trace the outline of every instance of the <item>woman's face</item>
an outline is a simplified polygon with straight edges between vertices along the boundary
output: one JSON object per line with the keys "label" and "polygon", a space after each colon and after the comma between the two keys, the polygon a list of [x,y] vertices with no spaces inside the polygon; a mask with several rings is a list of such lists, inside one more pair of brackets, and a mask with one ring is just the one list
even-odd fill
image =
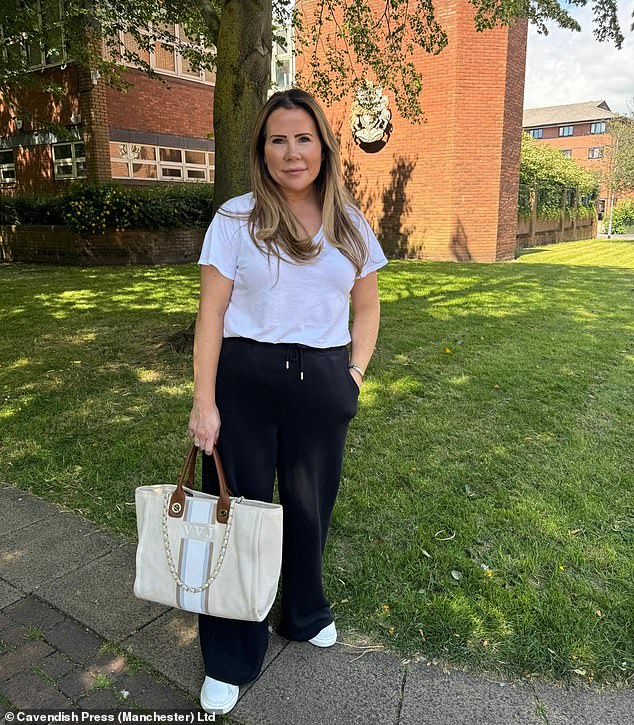
{"label": "woman's face", "polygon": [[290,109],[278,108],[269,115],[265,127],[264,159],[269,172],[274,181],[280,186],[285,197],[290,200],[305,198],[307,190],[311,190],[320,170],[323,157],[322,144],[314,120],[308,112],[300,108]]}

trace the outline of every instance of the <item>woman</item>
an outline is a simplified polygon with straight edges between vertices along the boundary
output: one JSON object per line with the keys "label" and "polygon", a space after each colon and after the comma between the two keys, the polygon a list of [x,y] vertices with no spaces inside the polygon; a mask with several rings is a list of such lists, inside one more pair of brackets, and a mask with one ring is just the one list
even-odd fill
{"label": "woman", "polygon": [[[376,270],[387,263],[376,237],[342,185],[337,141],[321,108],[307,92],[293,89],[271,95],[256,121],[250,153],[252,192],[227,201],[215,216],[205,236],[201,257],[201,290],[194,349],[194,400],[188,427],[195,444],[209,454],[217,442],[232,494],[271,502],[276,472],[280,501],[283,506],[282,616],[278,632],[285,638],[309,642],[318,647],[333,646],[337,636],[332,614],[322,586],[322,556],[340,477],[348,424],[356,412],[358,393],[375,346],[380,322]],[[199,615],[199,633],[206,674],[200,700],[204,710],[228,713],[237,702],[239,686],[258,677],[268,644],[268,622],[246,622]],[[203,490],[217,494],[215,471],[208,454],[203,456]],[[349,298],[355,311],[351,334],[349,330]]]}

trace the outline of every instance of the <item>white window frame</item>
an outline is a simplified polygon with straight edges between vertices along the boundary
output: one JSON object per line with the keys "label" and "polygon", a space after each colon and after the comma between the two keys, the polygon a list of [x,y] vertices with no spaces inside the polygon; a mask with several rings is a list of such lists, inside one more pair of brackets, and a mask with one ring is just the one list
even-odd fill
{"label": "white window frame", "polygon": [[537,139],[542,139],[543,137],[543,128],[537,128],[529,131],[529,134],[532,138]]}
{"label": "white window frame", "polygon": [[[565,126],[560,126],[559,129],[559,136],[562,137],[569,137],[574,135],[574,127],[571,125],[567,125]],[[569,133],[566,131],[570,131]]]}
{"label": "white window frame", "polygon": [[[55,176],[55,180],[81,179],[88,178],[86,173],[79,175],[77,171],[77,166],[78,162],[86,162],[85,151],[85,145],[83,140],[72,140],[59,142],[52,145]],[[58,174],[58,168],[62,166],[68,166],[68,159],[63,159],[57,160],[55,157],[55,148],[67,145],[71,145],[71,155],[70,160],[72,171],[72,175]],[[77,149],[78,144],[84,145],[84,154],[78,156]]]}
{"label": "white window frame", "polygon": [[[215,86],[215,71],[211,71],[214,75],[214,80],[210,81],[205,78],[205,69],[198,70],[198,75],[183,72],[183,57],[177,50],[175,53],[175,71],[156,67],[156,52],[149,51],[149,65],[156,73],[169,76],[182,78],[206,85],[211,86]],[[120,54],[122,58],[125,50],[125,44],[124,40],[125,34],[123,31],[119,31]],[[174,34],[180,38],[181,26],[177,23],[174,27]],[[133,63],[123,60],[122,64],[128,67],[137,68],[137,66]],[[209,48],[210,52],[214,52],[214,48]]]}
{"label": "white window frame", "polygon": [[[280,35],[284,34],[286,39],[285,48],[276,42],[273,43],[271,66],[271,87],[269,95],[278,90],[285,90],[294,86],[296,74],[296,66],[294,48],[294,34],[292,25],[288,25],[283,28],[278,29],[277,34]],[[284,86],[278,86],[277,82],[278,60],[280,63],[289,62],[289,83]]]}
{"label": "white window frame", "polygon": [[[0,163],[0,183],[5,184],[16,183],[15,165],[15,161],[13,153],[13,149],[0,149],[0,153],[6,153],[11,152],[12,156],[12,161],[10,162]],[[14,176],[11,178],[5,178],[5,172],[12,171]]]}
{"label": "white window frame", "polygon": [[[141,144],[130,142],[119,142],[110,140],[110,143],[128,147],[126,153],[120,158],[111,156],[111,163],[128,163],[128,176],[120,176],[113,173],[112,178],[120,179],[191,183],[212,183],[214,179],[215,167],[215,152],[206,150],[181,148],[170,146],[164,146],[149,144]],[[141,164],[153,166],[157,172],[155,177],[141,179],[133,176],[133,164]],[[134,158],[133,153],[133,146],[147,146],[154,149],[155,160],[149,160]],[[179,151],[181,155],[181,162],[161,161],[161,149],[171,151]],[[187,162],[185,154],[188,151],[204,154],[206,162],[205,164],[198,164]],[[197,179],[189,178],[187,171],[205,171],[205,179]],[[162,172],[171,169],[179,169],[181,173],[180,177],[174,177],[164,176]],[[214,163],[209,159],[214,153]]]}
{"label": "white window frame", "polygon": [[572,149],[561,149],[561,153],[567,158],[572,158]]}
{"label": "white window frame", "polygon": [[[50,31],[58,27],[61,32],[61,57],[53,62],[47,62],[46,51],[43,45],[40,46],[40,62],[30,63],[29,67],[34,70],[59,66],[67,63],[69,59],[67,53],[63,19],[59,19],[51,24]],[[20,48],[22,56],[28,61],[27,49],[24,44],[24,39],[15,37],[11,38],[4,38],[2,33],[2,51],[5,58],[7,53],[6,48],[9,45],[17,44]],[[33,0],[37,5],[38,27],[41,33],[43,25],[42,8],[40,0]],[[60,18],[63,18],[64,11],[63,0],[57,0],[60,13]]]}
{"label": "white window frame", "polygon": [[604,153],[604,149],[603,145],[598,147],[588,147],[588,159],[595,160],[603,158]]}
{"label": "white window frame", "polygon": [[[591,124],[590,134],[600,134],[605,133],[606,129],[606,123],[601,121],[602,122],[595,122]],[[596,128],[599,127],[598,129]]]}

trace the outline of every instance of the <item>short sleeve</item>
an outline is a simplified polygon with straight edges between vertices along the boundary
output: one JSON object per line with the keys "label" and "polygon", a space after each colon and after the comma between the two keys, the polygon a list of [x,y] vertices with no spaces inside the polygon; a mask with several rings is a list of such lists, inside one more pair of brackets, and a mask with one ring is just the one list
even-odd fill
{"label": "short sleeve", "polygon": [[223,207],[214,216],[205,234],[200,256],[198,261],[198,265],[214,265],[222,275],[232,280],[236,277],[238,253],[240,220],[228,215]]}
{"label": "short sleeve", "polygon": [[368,258],[358,278],[362,278],[386,265],[388,261],[376,236],[372,228],[361,212],[355,210],[353,218],[363,238],[366,242],[368,249]]}

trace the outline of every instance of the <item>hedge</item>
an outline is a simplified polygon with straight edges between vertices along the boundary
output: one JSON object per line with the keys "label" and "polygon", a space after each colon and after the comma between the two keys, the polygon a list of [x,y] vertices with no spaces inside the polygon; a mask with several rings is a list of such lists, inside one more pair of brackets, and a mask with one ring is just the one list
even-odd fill
{"label": "hedge", "polygon": [[[626,232],[628,228],[634,226],[634,199],[625,199],[617,203],[614,207],[612,218],[612,232],[618,234]],[[607,215],[603,222],[606,229],[609,223]]]}
{"label": "hedge", "polygon": [[594,212],[594,206],[599,184],[597,176],[579,165],[576,161],[563,155],[560,150],[545,144],[541,144],[523,132],[521,146],[520,181],[518,208],[520,216],[528,216],[531,212],[531,195],[537,191],[537,214],[539,218],[547,218],[556,217],[560,214],[563,194],[567,193],[567,212],[571,215],[575,195],[578,200],[578,207],[574,212],[578,217],[591,216]]}
{"label": "hedge", "polygon": [[201,183],[182,184],[176,183],[143,187],[129,187],[114,183],[98,184],[75,183],[62,195],[26,193],[11,197],[0,197],[0,224],[11,225],[66,225],[83,234],[97,234],[110,227],[119,230],[132,229],[147,229],[154,230],[199,227],[207,227],[212,215],[213,184]]}

